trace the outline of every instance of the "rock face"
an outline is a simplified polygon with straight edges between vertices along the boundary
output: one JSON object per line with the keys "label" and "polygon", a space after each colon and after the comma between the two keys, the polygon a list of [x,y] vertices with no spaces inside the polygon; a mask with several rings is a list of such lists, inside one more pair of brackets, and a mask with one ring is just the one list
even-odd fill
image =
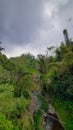
{"label": "rock face", "polygon": [[55,108],[53,108],[51,104],[49,104],[49,108],[48,113],[54,114],[55,112],[56,114]]}
{"label": "rock face", "polygon": [[57,116],[57,114],[53,113],[54,114],[48,113],[44,118],[46,123],[45,124],[45,130],[64,130],[64,129],[59,120]]}
{"label": "rock face", "polygon": [[40,100],[38,102],[37,94],[41,95],[40,94],[38,90],[38,92],[33,92],[31,95],[31,101],[29,106],[29,110],[33,117],[34,115],[39,108],[40,108],[41,112],[42,110],[43,116],[44,121],[42,122],[43,123],[41,124],[45,126],[44,130],[64,130],[64,129],[61,124],[57,116],[56,110],[55,110],[51,104],[51,102],[48,102],[48,112],[46,112],[42,109],[41,108],[42,100],[38,99]]}
{"label": "rock face", "polygon": [[35,93],[32,93],[31,96],[31,102],[29,106],[29,110],[32,114],[35,113],[35,112],[37,108],[37,97]]}
{"label": "rock face", "polygon": [[52,114],[53,118],[54,117],[52,121],[53,123],[52,130],[64,130],[64,129],[59,120],[57,116],[57,114]]}
{"label": "rock face", "polygon": [[51,104],[51,103],[48,102],[48,114],[47,112],[44,116],[45,124],[45,127],[46,125],[45,130],[64,130],[64,129],[59,120],[55,109]]}
{"label": "rock face", "polygon": [[35,83],[39,85],[40,77],[41,76],[35,75],[33,77]]}

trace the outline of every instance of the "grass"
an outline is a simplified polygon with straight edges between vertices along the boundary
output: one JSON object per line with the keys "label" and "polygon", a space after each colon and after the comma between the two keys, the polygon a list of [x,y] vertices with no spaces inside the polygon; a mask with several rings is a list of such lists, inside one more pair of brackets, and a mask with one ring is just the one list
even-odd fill
{"label": "grass", "polygon": [[66,130],[72,130],[73,128],[73,103],[70,101],[65,101],[67,100],[63,101],[58,99],[54,99],[53,102],[53,106],[54,106],[56,110],[61,123],[65,129]]}

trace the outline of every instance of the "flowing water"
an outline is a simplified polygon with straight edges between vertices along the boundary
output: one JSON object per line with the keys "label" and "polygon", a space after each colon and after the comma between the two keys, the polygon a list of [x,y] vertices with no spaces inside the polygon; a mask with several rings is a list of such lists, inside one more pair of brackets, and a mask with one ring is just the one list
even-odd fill
{"label": "flowing water", "polygon": [[[42,112],[43,113],[43,119],[44,119],[45,127],[44,130],[64,130],[63,126],[61,124],[59,120],[55,111],[54,111],[53,107],[51,107],[49,106],[48,110],[49,109],[49,112],[45,112],[43,109],[41,109],[41,105],[42,105],[42,99],[39,99],[37,95],[39,95],[41,98],[42,95],[40,90],[34,93],[32,93],[32,99],[34,99],[34,101],[33,104],[31,105],[31,108],[32,108],[32,105],[33,105],[33,108],[34,110],[33,111],[34,114],[39,108]],[[38,76],[37,77],[34,77],[35,81],[34,81],[37,85],[40,85],[40,77]],[[34,103],[35,101],[37,101],[37,104]],[[37,80],[37,79],[39,79]],[[43,123],[43,122],[42,123]],[[43,125],[43,124],[42,125]]]}
{"label": "flowing water", "polygon": [[[64,130],[64,129],[59,120],[56,113],[49,113],[45,112],[42,108],[41,111],[42,111],[45,124],[45,126],[44,130]],[[37,92],[32,94],[32,98],[37,100],[38,101],[37,105],[35,104],[33,104],[34,111],[35,109],[36,111],[41,108],[42,100],[37,98],[37,95],[40,95],[41,97],[41,92],[39,91]]]}

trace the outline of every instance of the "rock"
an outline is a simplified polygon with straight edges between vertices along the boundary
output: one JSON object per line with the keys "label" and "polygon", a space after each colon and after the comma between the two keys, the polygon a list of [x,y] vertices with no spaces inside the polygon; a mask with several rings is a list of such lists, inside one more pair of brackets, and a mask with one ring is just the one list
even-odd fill
{"label": "rock", "polygon": [[48,113],[54,114],[55,112],[56,114],[55,108],[53,108],[51,104],[49,104],[49,108]]}

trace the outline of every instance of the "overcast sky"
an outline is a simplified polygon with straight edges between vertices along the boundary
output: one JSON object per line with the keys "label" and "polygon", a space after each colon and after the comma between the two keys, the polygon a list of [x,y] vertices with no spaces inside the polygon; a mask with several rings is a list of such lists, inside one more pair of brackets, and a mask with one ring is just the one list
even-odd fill
{"label": "overcast sky", "polygon": [[64,40],[63,35],[63,29],[67,28],[70,36],[71,37],[73,37],[73,0],[0,0],[0,41],[4,42],[3,43],[2,45],[5,49],[5,53],[8,57],[13,56],[17,56],[23,53],[29,52],[35,55],[35,56],[40,53],[44,53],[47,47],[53,45],[58,45]]}

